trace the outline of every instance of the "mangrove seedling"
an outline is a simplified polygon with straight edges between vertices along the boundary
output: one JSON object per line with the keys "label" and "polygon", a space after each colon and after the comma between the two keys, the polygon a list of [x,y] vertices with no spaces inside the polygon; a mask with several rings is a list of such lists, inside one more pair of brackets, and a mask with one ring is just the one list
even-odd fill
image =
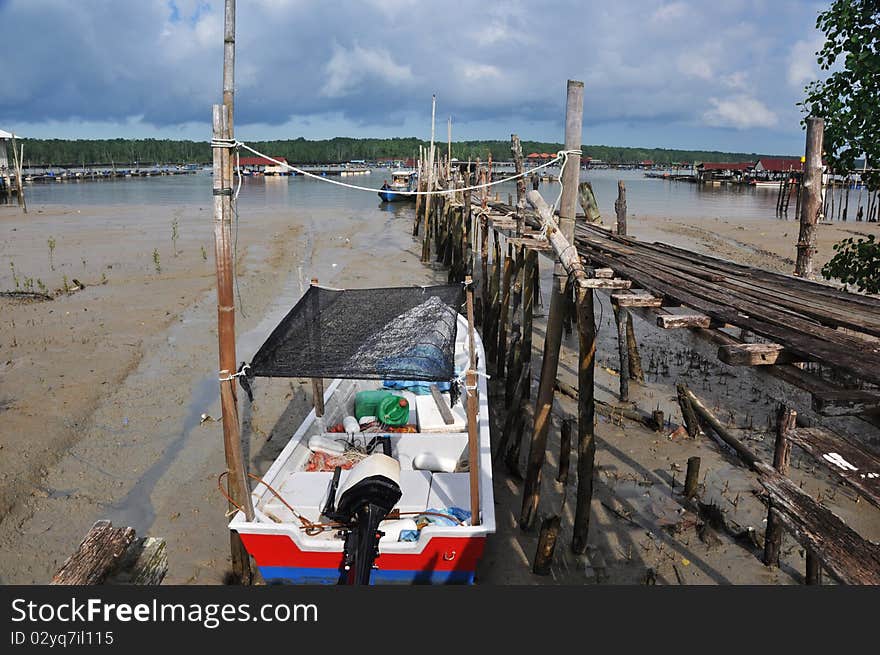
{"label": "mangrove seedling", "polygon": [[70,289],[68,278],[65,274],[63,277],[63,289],[65,293],[69,293]]}
{"label": "mangrove seedling", "polygon": [[203,261],[207,261],[207,252],[204,246],[202,244],[201,249],[201,254]]}
{"label": "mangrove seedling", "polygon": [[15,269],[13,261],[10,261],[10,266],[12,273],[14,283],[17,290],[20,288],[20,282]]}
{"label": "mangrove seedling", "polygon": [[179,237],[179,219],[176,215],[172,221],[171,227],[172,231],[171,240],[172,238],[173,253],[176,258],[178,255],[177,245],[177,241]]}
{"label": "mangrove seedling", "polygon": [[153,252],[153,260],[155,268],[156,273],[160,273],[161,271],[160,255],[157,247]]}
{"label": "mangrove seedling", "polygon": [[48,294],[48,289],[41,279],[38,278],[36,282],[39,289],[41,293],[49,295]]}
{"label": "mangrove seedling", "polygon": [[56,241],[53,237],[49,237],[48,242],[47,240],[49,251],[49,258],[50,266],[51,270],[55,271],[54,262],[54,251],[56,247]]}

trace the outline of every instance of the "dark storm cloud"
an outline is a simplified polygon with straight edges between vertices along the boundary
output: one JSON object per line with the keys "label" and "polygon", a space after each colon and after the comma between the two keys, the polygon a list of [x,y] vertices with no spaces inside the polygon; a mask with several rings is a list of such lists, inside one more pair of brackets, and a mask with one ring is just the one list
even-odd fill
{"label": "dark storm cloud", "polygon": [[[812,53],[819,44],[813,27],[817,6],[793,0],[728,0],[720,5],[701,2],[642,0],[635,2],[424,2],[397,0],[328,3],[293,0],[238,0],[236,94],[238,124],[282,125],[290,120],[336,116],[355,126],[395,126],[424,109],[433,92],[458,122],[507,123],[512,119],[559,122],[565,78],[583,79],[586,84],[585,120],[594,125],[630,126],[647,134],[672,124],[695,129],[795,131],[802,86],[815,72]],[[220,92],[222,52],[222,1],[187,0],[85,0],[74,3],[45,0],[0,0],[8,67],[0,104],[0,124],[82,121],[124,123],[134,118],[159,128],[206,121]]]}

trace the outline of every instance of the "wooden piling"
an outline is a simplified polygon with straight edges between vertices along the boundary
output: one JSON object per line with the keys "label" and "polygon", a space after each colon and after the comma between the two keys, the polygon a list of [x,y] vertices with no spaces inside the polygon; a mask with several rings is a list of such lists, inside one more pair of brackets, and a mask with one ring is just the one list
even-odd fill
{"label": "wooden piling", "polygon": [[512,245],[508,243],[507,248],[507,254],[504,258],[501,288],[501,297],[499,306],[498,327],[498,339],[496,353],[496,376],[502,379],[505,375],[505,367],[507,356],[507,345],[511,288],[511,280],[513,272],[513,254]]}
{"label": "wooden piling", "polygon": [[618,196],[614,206],[617,220],[617,235],[627,235],[627,214],[626,191],[625,182],[622,180],[618,180]]}
{"label": "wooden piling", "polygon": [[627,339],[627,317],[630,315],[627,309],[619,306],[616,302],[612,301],[612,306],[616,321],[618,340],[619,368],[619,400],[622,402],[628,402],[629,379],[630,375],[629,349]]}
{"label": "wooden piling", "polygon": [[572,441],[572,425],[575,421],[567,419],[562,422],[560,436],[560,445],[558,470],[556,480],[562,484],[566,484],[568,479],[570,458]]}
{"label": "wooden piling", "polygon": [[[531,441],[519,524],[522,529],[531,529],[536,518],[540,494],[541,472],[544,462],[562,335],[562,320],[564,308],[564,292],[567,275],[561,262],[557,261],[554,270],[554,281],[551,298],[551,305],[546,327],[541,376],[535,408],[535,424]],[[560,206],[559,229],[570,244],[574,244],[574,220],[576,212],[578,179],[580,171],[580,155],[570,155],[565,167]],[[582,82],[568,80],[565,125],[565,150],[581,149],[584,86]],[[592,391],[590,391],[589,412],[593,413]],[[592,311],[592,293],[589,292],[589,304]],[[592,354],[590,354],[590,367],[592,372]]]}
{"label": "wooden piling", "polygon": [[822,156],[824,129],[824,119],[811,116],[806,119],[807,127],[804,170],[803,171],[803,199],[800,216],[800,229],[797,246],[797,255],[795,275],[809,279],[813,274],[813,254],[815,250],[815,230],[821,203],[822,179]]}
{"label": "wooden piling", "polygon": [[522,176],[516,179],[516,190],[517,194],[516,205],[516,236],[521,237],[524,231],[525,219],[524,215],[526,186],[524,174],[523,154],[521,142],[517,134],[511,135],[513,157],[515,169],[515,174]]}
{"label": "wooden piling", "polygon": [[626,312],[626,337],[628,354],[629,372],[630,379],[640,382],[644,382],[644,373],[634,331],[632,313],[622,307],[620,309]]}
{"label": "wooden piling", "polygon": [[561,525],[561,521],[559,515],[553,515],[543,519],[541,525],[533,568],[533,573],[537,575],[549,575],[551,567],[556,544]]}
{"label": "wooden piling", "polygon": [[[776,471],[784,476],[788,475],[790,461],[791,443],[786,437],[786,433],[795,427],[797,414],[794,410],[782,405],[777,412],[776,421],[776,436],[773,465]],[[765,531],[765,543],[763,561],[766,566],[778,566],[782,540],[783,528],[777,517],[771,502],[768,507],[767,525]]]}
{"label": "wooden piling", "polygon": [[698,482],[700,469],[701,459],[700,457],[690,457],[687,462],[686,478],[685,481],[684,492],[685,498],[690,499],[696,495],[698,490]]}
{"label": "wooden piling", "polygon": [[676,385],[677,391],[677,398],[682,414],[682,418],[688,434],[691,438],[695,438],[699,435],[700,431],[699,421],[688,397],[686,391],[686,385],[679,383]]}
{"label": "wooden piling", "polygon": [[577,287],[577,302],[579,345],[578,390],[578,482],[576,507],[571,548],[574,553],[581,554],[585,552],[588,538],[593,485],[593,475],[596,445],[595,438],[594,368],[596,345],[596,329],[594,315],[593,290]]}
{"label": "wooden piling", "polygon": [[821,560],[813,550],[809,548],[806,549],[805,564],[805,585],[822,585],[822,579]]}

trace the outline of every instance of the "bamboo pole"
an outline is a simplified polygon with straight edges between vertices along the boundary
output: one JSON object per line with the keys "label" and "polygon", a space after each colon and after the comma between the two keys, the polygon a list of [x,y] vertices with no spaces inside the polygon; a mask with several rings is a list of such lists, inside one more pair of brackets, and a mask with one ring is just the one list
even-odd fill
{"label": "bamboo pole", "polygon": [[[228,494],[243,511],[247,520],[253,520],[254,513],[242,448],[236,390],[232,374],[236,371],[234,285],[234,264],[232,256],[232,155],[229,147],[213,147],[213,165],[214,233],[218,312],[218,339],[221,405],[227,475]],[[232,118],[234,67],[235,0],[226,0],[224,18],[223,105],[214,105],[212,114],[213,136],[215,140],[232,140],[234,135]],[[237,533],[230,531],[233,572],[243,584],[252,582],[249,559]]]}
{"label": "bamboo pole", "polygon": [[809,279],[813,274],[813,264],[812,259],[816,243],[815,230],[821,204],[822,178],[822,158],[824,127],[824,119],[811,116],[806,119],[807,127],[804,170],[803,175],[803,190],[804,194],[800,216],[800,229],[797,247],[797,255],[795,275]]}
{"label": "bamboo pole", "polygon": [[466,290],[466,308],[468,323],[469,363],[466,378],[468,437],[469,469],[471,522],[475,526],[481,524],[479,484],[481,466],[478,422],[478,397],[475,353],[473,293],[472,279],[469,275],[465,280]]}
{"label": "bamboo pole", "polygon": [[[552,290],[550,311],[547,322],[540,382],[535,408],[535,423],[531,441],[519,524],[522,529],[530,529],[535,522],[540,496],[541,473],[544,462],[562,335],[562,325],[566,271],[562,261],[566,251],[557,251],[559,260],[554,267],[554,284]],[[568,244],[574,244],[574,219],[576,211],[578,182],[580,167],[580,155],[571,155],[565,167],[564,178],[559,180],[563,187],[560,209],[559,231]],[[565,150],[581,149],[584,86],[582,82],[568,80],[565,125]],[[592,413],[592,394],[590,393],[590,412]],[[552,241],[551,228],[548,232],[548,238]],[[592,292],[588,294],[592,306]]]}

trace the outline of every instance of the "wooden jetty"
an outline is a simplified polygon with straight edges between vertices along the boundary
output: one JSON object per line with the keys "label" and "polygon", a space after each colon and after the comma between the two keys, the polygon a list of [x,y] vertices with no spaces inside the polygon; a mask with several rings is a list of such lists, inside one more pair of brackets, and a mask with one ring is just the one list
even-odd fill
{"label": "wooden jetty", "polygon": [[[540,478],[544,465],[549,409],[555,389],[578,399],[577,451],[578,487],[571,549],[582,553],[588,529],[595,441],[592,431],[594,412],[609,409],[594,399],[592,370],[596,335],[592,313],[594,292],[608,293],[617,318],[620,364],[620,399],[626,400],[629,384],[639,384],[640,359],[630,317],[637,316],[659,329],[683,331],[709,344],[721,363],[748,368],[767,383],[767,390],[796,389],[798,394],[780,393],[785,399],[805,398],[799,407],[781,407],[777,429],[777,456],[770,466],[729,433],[703,402],[681,383],[678,396],[688,433],[696,437],[702,427],[732,448],[765,488],[768,513],[766,564],[776,564],[781,530],[788,531],[807,551],[806,583],[819,583],[822,570],[841,583],[872,584],[880,583],[880,547],[862,537],[787,478],[787,452],[795,444],[872,504],[880,503],[880,462],[872,449],[880,440],[880,299],[848,293],[801,277],[779,274],[658,243],[644,243],[626,234],[625,185],[620,182],[617,231],[587,222],[583,215],[575,217],[570,198],[553,217],[537,193],[525,194],[525,184],[518,184],[516,201],[491,200],[489,191],[461,192],[455,189],[490,179],[492,163],[474,162],[450,177],[442,161],[436,166],[435,187],[448,192],[418,206],[415,229],[432,258],[449,266],[449,280],[460,280],[473,273],[478,282],[477,311],[492,377],[503,386],[507,413],[503,429],[493,444],[494,459],[517,471],[524,442],[529,447],[520,527],[532,529],[540,502]],[[537,291],[537,256],[546,255],[556,263],[537,398],[530,400],[533,360],[531,330]],[[566,388],[556,378],[559,339],[554,331],[575,322],[580,336],[579,389]],[[541,527],[533,571],[546,574],[552,561],[561,510],[555,505]],[[822,182],[799,185],[801,224],[809,227]],[[632,409],[620,415],[655,429],[665,423],[663,417]],[[688,461],[689,477],[694,488],[699,462]],[[795,409],[812,428],[795,428]],[[857,431],[873,434],[867,442],[848,435]],[[805,238],[804,254],[812,253],[809,233]],[[565,424],[568,442],[572,442],[572,424]],[[815,171],[806,171],[806,179],[815,181]],[[685,502],[697,496],[693,487]],[[567,480],[567,470],[556,475]]]}

